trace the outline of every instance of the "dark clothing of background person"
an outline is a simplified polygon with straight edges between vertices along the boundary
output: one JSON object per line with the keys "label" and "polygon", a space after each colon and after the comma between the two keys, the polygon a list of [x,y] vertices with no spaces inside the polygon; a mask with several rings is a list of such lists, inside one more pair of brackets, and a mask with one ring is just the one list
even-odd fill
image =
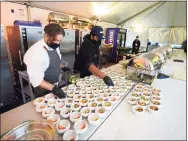
{"label": "dark clothing of background person", "polygon": [[184,50],[184,52],[187,52],[187,40],[185,40],[184,42],[183,40],[182,47]]}
{"label": "dark clothing of background person", "polygon": [[139,40],[137,39],[136,39],[133,41],[132,48],[133,46],[132,50],[132,54],[135,54],[133,53],[138,54],[140,46],[141,45]]}

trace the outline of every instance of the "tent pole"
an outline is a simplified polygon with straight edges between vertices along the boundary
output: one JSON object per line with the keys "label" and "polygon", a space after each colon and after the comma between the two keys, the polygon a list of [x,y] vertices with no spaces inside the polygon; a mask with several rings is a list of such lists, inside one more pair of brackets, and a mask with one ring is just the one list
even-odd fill
{"label": "tent pole", "polygon": [[117,24],[118,25],[120,25],[135,17],[139,15],[152,8],[161,3],[165,3],[160,1],[156,3],[145,9],[141,11],[126,19]]}
{"label": "tent pole", "polygon": [[169,37],[168,43],[169,45],[171,40],[172,34],[172,32],[174,31],[172,31],[174,27],[175,17],[176,11],[177,3],[178,2],[174,1],[174,12],[172,21],[172,25],[171,25]]}

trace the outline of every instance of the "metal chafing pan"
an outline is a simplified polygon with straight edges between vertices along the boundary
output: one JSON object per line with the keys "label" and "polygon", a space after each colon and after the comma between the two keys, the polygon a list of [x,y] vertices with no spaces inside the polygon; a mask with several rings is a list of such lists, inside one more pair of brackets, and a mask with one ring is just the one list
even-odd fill
{"label": "metal chafing pan", "polygon": [[52,125],[45,121],[27,121],[19,125],[3,135],[1,138],[1,140],[54,140],[55,136],[55,131]]}

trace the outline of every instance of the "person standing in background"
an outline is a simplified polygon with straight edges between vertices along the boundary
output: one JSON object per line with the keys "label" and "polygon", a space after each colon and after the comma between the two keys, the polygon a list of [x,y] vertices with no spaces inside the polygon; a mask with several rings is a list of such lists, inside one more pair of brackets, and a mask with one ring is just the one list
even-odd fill
{"label": "person standing in background", "polygon": [[133,46],[132,50],[132,54],[135,54],[133,53],[138,54],[139,50],[141,44],[139,40],[139,36],[136,36],[136,39],[133,41],[132,48]]}
{"label": "person standing in background", "polygon": [[151,41],[150,43],[149,39],[147,39],[147,46],[146,51],[147,53],[150,45],[151,45]]}
{"label": "person standing in background", "polygon": [[184,50],[184,52],[187,52],[187,40],[185,40],[184,42],[183,40],[182,47]]}

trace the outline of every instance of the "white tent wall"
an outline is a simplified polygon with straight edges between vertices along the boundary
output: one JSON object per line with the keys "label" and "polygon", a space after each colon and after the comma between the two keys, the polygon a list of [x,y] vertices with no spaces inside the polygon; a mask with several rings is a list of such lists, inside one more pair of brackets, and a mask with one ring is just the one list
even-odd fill
{"label": "white tent wall", "polygon": [[173,28],[172,27],[171,32],[170,44],[177,44],[181,45],[183,41],[187,38],[186,35],[186,28]]}
{"label": "white tent wall", "polygon": [[[147,38],[151,39],[150,40],[150,41],[162,43],[177,44],[181,44],[186,38],[186,29],[185,31],[186,23],[186,2],[165,2],[163,5],[161,1],[161,6],[160,4],[144,12],[130,20],[124,23],[124,24],[123,28],[134,29],[134,33],[135,32],[139,35],[141,42],[143,46],[147,44]],[[126,38],[131,38],[133,39],[128,39],[133,41],[136,38],[131,36]],[[138,26],[140,31],[136,31],[134,27]],[[173,26],[173,28],[170,27]],[[144,30],[147,29],[149,30]]]}
{"label": "white tent wall", "polygon": [[[4,26],[11,26],[13,25],[15,20],[22,20],[27,21],[27,9],[25,5],[15,4],[17,3],[5,2],[0,2],[1,6],[1,24]],[[11,10],[15,11],[12,14]]]}
{"label": "white tent wall", "polygon": [[169,41],[170,32],[170,28],[149,28],[149,38],[151,42],[156,42],[164,44],[167,44]]}
{"label": "white tent wall", "polygon": [[[21,20],[28,21],[28,16],[27,9],[26,5],[19,4],[11,2],[1,2],[1,24],[5,26],[12,25],[15,20]],[[47,25],[48,23],[48,13],[56,11],[43,9],[42,8],[30,7],[30,19],[31,21],[36,20],[40,20],[43,26]],[[99,25],[103,27],[103,28],[112,27],[118,27],[116,26],[118,25],[106,22],[101,21],[103,22],[97,22],[97,25]],[[23,11],[23,15],[20,15],[20,13],[19,9],[22,9]],[[74,15],[71,15],[67,14],[70,18],[74,17]],[[11,9],[14,9],[15,13],[11,13]],[[67,15],[65,13],[61,13],[63,14]],[[72,28],[68,26],[67,28]],[[57,12],[55,13],[59,13],[61,12]],[[68,3],[66,2],[65,2],[66,4]],[[88,19],[87,16],[86,19]],[[43,4],[45,3],[44,1]],[[11,18],[6,18],[9,17]],[[54,1],[53,3],[55,3]]]}

